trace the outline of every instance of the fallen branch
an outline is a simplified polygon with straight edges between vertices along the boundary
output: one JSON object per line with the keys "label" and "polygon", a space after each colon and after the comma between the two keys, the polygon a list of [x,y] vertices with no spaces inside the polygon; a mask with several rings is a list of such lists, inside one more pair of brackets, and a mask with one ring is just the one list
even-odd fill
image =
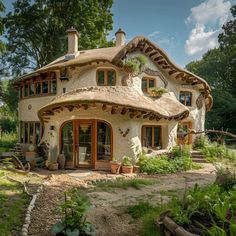
{"label": "fallen branch", "polygon": [[12,156],[14,165],[15,165],[17,169],[19,167],[24,171],[25,171],[25,167],[24,166],[20,160],[17,156],[13,154]]}
{"label": "fallen branch", "polygon": [[207,133],[205,134],[211,133],[215,133],[231,137],[235,139],[236,139],[236,135],[232,133],[226,131],[216,130],[211,130],[199,131],[191,130],[191,131],[186,134],[186,135],[191,134],[198,134]]}
{"label": "fallen branch", "polygon": [[164,231],[166,235],[184,236],[198,236],[200,235],[193,234],[187,231],[182,227],[177,224],[170,218],[165,214],[160,217],[160,220],[157,221],[158,224],[164,226]]}

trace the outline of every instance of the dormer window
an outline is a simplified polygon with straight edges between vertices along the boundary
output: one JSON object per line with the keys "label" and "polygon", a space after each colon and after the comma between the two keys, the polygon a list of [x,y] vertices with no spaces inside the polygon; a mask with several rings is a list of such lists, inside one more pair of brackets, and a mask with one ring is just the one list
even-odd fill
{"label": "dormer window", "polygon": [[146,77],[142,78],[142,91],[145,93],[147,93],[149,89],[149,88],[154,87],[156,87],[156,83],[154,78],[151,78]]}
{"label": "dormer window", "polygon": [[192,104],[192,93],[187,91],[180,91],[179,100],[180,102],[186,106],[191,106]]}
{"label": "dormer window", "polygon": [[109,69],[100,69],[98,70],[97,71],[97,85],[102,86],[115,86],[116,82],[116,74],[115,70]]}

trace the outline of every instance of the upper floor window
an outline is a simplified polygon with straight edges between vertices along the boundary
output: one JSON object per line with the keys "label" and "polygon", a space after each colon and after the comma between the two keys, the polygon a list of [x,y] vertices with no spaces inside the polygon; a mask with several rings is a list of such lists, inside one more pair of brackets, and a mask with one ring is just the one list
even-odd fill
{"label": "upper floor window", "polygon": [[144,92],[148,92],[149,88],[154,87],[156,87],[156,83],[154,78],[151,78],[145,77],[143,78],[142,79],[142,91]]}
{"label": "upper floor window", "polygon": [[23,82],[19,88],[19,94],[20,98],[28,97],[30,96],[34,96],[47,95],[56,94],[57,90],[57,83],[56,78],[52,77],[46,77],[45,79],[41,79],[43,78],[39,76],[38,78],[33,79]]}
{"label": "upper floor window", "polygon": [[191,106],[192,104],[192,93],[187,91],[181,91],[179,97],[179,101],[186,106]]}
{"label": "upper floor window", "polygon": [[97,85],[102,86],[114,86],[116,83],[116,74],[115,70],[109,69],[100,69],[98,70],[97,71]]}

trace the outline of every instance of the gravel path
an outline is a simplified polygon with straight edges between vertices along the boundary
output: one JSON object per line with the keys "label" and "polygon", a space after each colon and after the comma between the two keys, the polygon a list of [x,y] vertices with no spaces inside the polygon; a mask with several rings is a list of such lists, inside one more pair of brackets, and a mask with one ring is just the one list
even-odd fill
{"label": "gravel path", "polygon": [[[143,187],[142,189],[138,190],[131,188],[126,190],[120,189],[116,189],[111,192],[96,190],[92,192],[88,191],[88,194],[94,207],[88,214],[88,218],[96,227],[96,236],[131,236],[138,235],[138,228],[136,224],[131,221],[131,217],[125,213],[125,206],[132,204],[140,200],[148,199],[153,202],[159,202],[165,200],[165,192],[178,190],[181,192],[185,187],[186,182],[188,187],[193,187],[196,183],[202,186],[214,182],[215,178],[214,165],[206,163],[208,164],[203,164],[203,168],[199,170],[193,170],[178,174],[160,175],[151,175],[153,176],[140,175],[139,178],[154,178],[159,180],[156,184]],[[44,183],[42,192],[38,198],[33,211],[31,223],[29,230],[29,235],[42,236],[50,236],[50,228],[62,216],[54,211],[63,200],[63,192],[72,187],[79,187],[85,184],[89,180],[94,180],[104,178],[111,178],[115,177],[105,172],[91,172],[91,174],[82,174],[80,179],[79,170],[71,173],[65,172],[50,175]],[[46,175],[51,172],[38,173],[41,174]]]}

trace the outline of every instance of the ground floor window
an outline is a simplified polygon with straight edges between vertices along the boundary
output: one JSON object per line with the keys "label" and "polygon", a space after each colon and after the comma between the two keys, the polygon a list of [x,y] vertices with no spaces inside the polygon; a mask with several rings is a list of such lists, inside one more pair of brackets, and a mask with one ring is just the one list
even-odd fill
{"label": "ground floor window", "polygon": [[143,126],[142,129],[142,146],[154,149],[161,149],[161,126],[153,126],[149,125],[147,126]]}
{"label": "ground floor window", "polygon": [[42,126],[40,122],[25,122],[21,121],[20,124],[20,142],[22,143],[37,144],[39,143],[42,136]]}

